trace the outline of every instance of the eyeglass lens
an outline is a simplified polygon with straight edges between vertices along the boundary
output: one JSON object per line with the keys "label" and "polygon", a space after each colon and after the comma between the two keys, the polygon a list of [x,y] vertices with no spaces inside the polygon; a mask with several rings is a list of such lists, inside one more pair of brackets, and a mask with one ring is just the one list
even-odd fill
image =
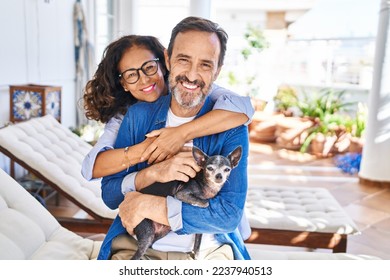
{"label": "eyeglass lens", "polygon": [[126,82],[131,84],[135,83],[139,80],[140,76],[139,71],[141,70],[145,75],[149,76],[153,75],[157,72],[158,68],[158,64],[157,60],[152,60],[145,62],[140,68],[136,69],[131,69],[124,71],[121,75],[124,79]]}

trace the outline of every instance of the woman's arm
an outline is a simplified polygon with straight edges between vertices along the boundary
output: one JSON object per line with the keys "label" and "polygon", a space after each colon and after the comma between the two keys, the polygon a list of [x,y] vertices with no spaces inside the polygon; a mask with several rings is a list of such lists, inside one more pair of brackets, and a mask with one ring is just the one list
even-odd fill
{"label": "woman's arm", "polygon": [[147,148],[141,156],[142,161],[148,159],[149,164],[162,161],[167,158],[169,158],[187,142],[195,138],[218,133],[242,125],[248,121],[248,118],[245,114],[222,110],[212,110],[206,114],[192,121],[177,127],[169,127],[154,131],[146,135],[149,137],[159,136]]}
{"label": "woman's arm", "polygon": [[[249,97],[241,96],[223,88],[215,85],[210,95],[211,99],[216,102],[212,110],[203,116],[181,126],[174,128],[164,128],[147,134],[148,138],[159,136],[148,140],[129,148],[127,155],[131,164],[136,164],[148,160],[148,163],[157,163],[176,154],[183,147],[186,142],[199,137],[218,133],[245,124],[249,123],[254,114],[254,110]],[[116,128],[104,132],[113,140],[109,149],[100,149],[99,153],[94,157],[89,157],[89,161],[90,177],[83,176],[88,180],[114,174],[128,168],[122,165],[124,157],[124,149],[113,149],[112,147],[117,135],[122,119],[115,122]],[[84,168],[83,162],[83,170],[89,168]]]}
{"label": "woman's arm", "polygon": [[98,178],[117,173],[135,164],[142,162],[141,155],[149,145],[153,142],[154,138],[147,138],[146,140],[136,145],[126,148],[129,150],[125,151],[125,148],[107,150],[98,154],[95,161],[92,173],[93,178]]}
{"label": "woman's arm", "polygon": [[165,128],[151,132],[147,136],[153,137],[158,136],[150,146],[145,151],[142,155],[142,161],[147,159],[149,163],[159,162],[174,155],[185,143],[195,138],[218,133],[231,129],[250,122],[254,114],[254,110],[249,97],[241,96],[224,88],[214,85],[210,96],[211,100],[215,102],[213,110],[202,116],[190,122],[175,128]]}
{"label": "woman's arm", "polygon": [[136,164],[140,162],[141,155],[149,145],[153,142],[154,138],[148,139],[138,144],[128,148],[128,150],[125,155],[125,148],[118,149],[114,149],[114,144],[117,137],[119,128],[123,120],[123,116],[121,115],[110,119],[108,123],[105,125],[103,134],[99,138],[97,142],[84,159],[82,165],[82,169],[81,171],[84,178],[88,180],[99,178],[119,172],[126,169],[129,164],[132,165]]}
{"label": "woman's arm", "polygon": [[87,180],[91,180],[95,178],[100,178],[93,175],[95,162],[97,157],[101,152],[112,149],[116,140],[119,128],[123,120],[123,115],[119,115],[112,118],[108,121],[104,127],[103,134],[99,138],[97,142],[83,160],[82,164],[82,168],[81,172],[83,177]]}

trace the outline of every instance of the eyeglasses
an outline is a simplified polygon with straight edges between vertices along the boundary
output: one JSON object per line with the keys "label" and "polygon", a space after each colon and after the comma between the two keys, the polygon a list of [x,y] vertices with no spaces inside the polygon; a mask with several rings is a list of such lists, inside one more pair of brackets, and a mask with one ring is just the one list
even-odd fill
{"label": "eyeglasses", "polygon": [[155,74],[157,72],[158,68],[158,64],[159,58],[155,58],[155,59],[143,63],[141,67],[136,69],[136,68],[127,69],[119,75],[119,78],[123,78],[127,83],[132,84],[136,83],[139,80],[140,76],[139,72],[140,70],[147,76],[151,76]]}

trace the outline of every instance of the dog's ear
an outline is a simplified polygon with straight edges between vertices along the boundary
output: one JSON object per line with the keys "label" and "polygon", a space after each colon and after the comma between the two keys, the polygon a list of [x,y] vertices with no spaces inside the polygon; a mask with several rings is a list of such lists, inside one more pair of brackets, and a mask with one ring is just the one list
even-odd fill
{"label": "dog's ear", "polygon": [[227,157],[229,160],[231,164],[231,167],[234,168],[237,166],[241,158],[242,154],[242,148],[243,147],[239,146],[237,148],[230,153]]}
{"label": "dog's ear", "polygon": [[193,156],[195,160],[199,166],[203,166],[206,161],[207,161],[208,157],[202,150],[194,146],[193,145],[192,152]]}

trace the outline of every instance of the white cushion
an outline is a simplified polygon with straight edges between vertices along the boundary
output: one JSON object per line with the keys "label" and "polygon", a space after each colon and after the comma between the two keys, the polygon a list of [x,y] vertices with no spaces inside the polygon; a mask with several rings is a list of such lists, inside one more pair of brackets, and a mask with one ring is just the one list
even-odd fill
{"label": "white cushion", "polygon": [[0,249],[0,259],[7,260],[15,260],[34,259],[38,260],[47,259],[55,259],[60,260],[73,259],[95,259],[101,245],[101,241],[93,241],[82,237],[62,227],[50,213],[20,185],[0,168]]}
{"label": "white cushion", "polygon": [[102,202],[101,195],[100,180],[90,181],[85,180],[81,174],[81,167],[83,159],[92,147],[75,134],[61,124],[52,115],[46,115],[42,117],[36,118],[0,129],[0,145],[7,150],[43,175],[58,186],[82,205],[103,218],[115,219],[118,210],[111,210]]}
{"label": "white cushion", "polygon": [[295,187],[272,186],[268,187],[264,186],[249,186],[246,205],[246,214],[252,228],[317,232],[347,234],[355,234],[359,232],[356,225],[332,195],[325,188],[311,187]]}
{"label": "white cushion", "polygon": [[291,251],[287,250],[281,251],[277,251],[268,249],[264,249],[261,245],[251,244],[246,244],[248,250],[250,255],[253,260],[379,260],[380,258],[374,256],[368,255],[359,254],[339,253],[316,252],[300,251]]}

